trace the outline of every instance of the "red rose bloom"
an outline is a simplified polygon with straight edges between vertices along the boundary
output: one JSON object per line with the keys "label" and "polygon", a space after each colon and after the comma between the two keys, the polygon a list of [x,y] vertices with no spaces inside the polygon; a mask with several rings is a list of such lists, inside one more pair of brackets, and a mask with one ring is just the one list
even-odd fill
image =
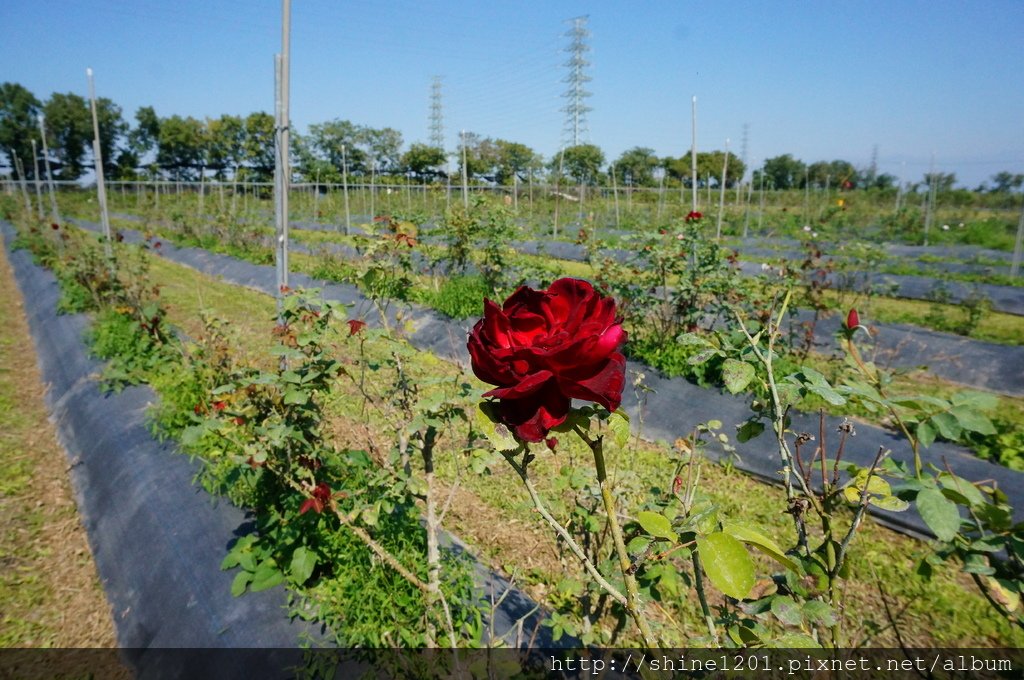
{"label": "red rose bloom", "polygon": [[702,213],[698,211],[690,211],[687,215],[685,219],[686,222],[692,222],[701,220],[703,217]]}
{"label": "red rose bloom", "polygon": [[483,395],[499,400],[498,415],[521,441],[538,442],[544,440],[550,429],[564,422],[574,398],[598,403],[612,411],[618,408],[625,379],[625,358],[619,350],[628,337],[616,316],[614,299],[599,295],[587,281],[564,278],[553,283],[547,291],[537,291],[523,285],[500,306],[486,299],[484,314],[470,333],[468,346],[475,375],[483,381],[498,386]]}

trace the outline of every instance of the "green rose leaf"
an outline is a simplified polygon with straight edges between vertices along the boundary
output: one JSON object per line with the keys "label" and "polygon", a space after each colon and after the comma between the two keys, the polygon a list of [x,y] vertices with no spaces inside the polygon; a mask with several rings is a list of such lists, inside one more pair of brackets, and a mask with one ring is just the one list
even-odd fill
{"label": "green rose leaf", "polygon": [[732,521],[723,522],[722,528],[725,533],[742,542],[751,545],[792,571],[799,572],[799,567],[793,559],[786,555],[784,550],[775,542],[758,530],[748,525]]}
{"label": "green rose leaf", "polygon": [[755,573],[753,561],[743,544],[735,538],[723,532],[715,532],[696,539],[697,549],[700,555],[704,571],[713,585],[724,594],[735,599],[743,599],[749,594],[755,583]]}
{"label": "green rose leaf", "polygon": [[245,571],[240,571],[233,580],[231,587],[231,596],[238,597],[243,594],[252,578],[252,573]]}
{"label": "green rose leaf", "polygon": [[290,568],[290,573],[297,584],[303,584],[309,579],[318,561],[317,555],[303,546],[301,546],[293,552]]}
{"label": "green rose leaf", "polygon": [[736,394],[743,390],[750,382],[753,378],[755,374],[754,367],[747,363],[730,358],[725,360],[723,367],[723,380],[726,387],[731,394]]}
{"label": "green rose leaf", "polygon": [[637,520],[645,531],[649,534],[653,536],[666,539],[674,542],[678,540],[678,536],[672,529],[670,521],[662,514],[649,511],[642,511],[637,514]]}
{"label": "green rose leaf", "polygon": [[630,436],[630,422],[628,414],[620,408],[610,414],[607,423],[609,429],[613,436],[613,440],[618,447],[624,447],[628,441]]}
{"label": "green rose leaf", "polygon": [[780,621],[784,624],[791,626],[799,626],[803,621],[803,613],[799,605],[790,596],[784,595],[772,598],[771,605],[771,612]]}
{"label": "green rose leaf", "polygon": [[916,498],[917,509],[926,524],[941,542],[951,542],[959,531],[961,520],[958,507],[951,501],[937,488],[926,488],[919,493]]}
{"label": "green rose leaf", "polygon": [[482,432],[494,448],[498,451],[511,451],[519,448],[519,443],[507,427],[498,421],[497,414],[497,404],[490,402],[481,402],[475,412],[474,424],[477,429]]}

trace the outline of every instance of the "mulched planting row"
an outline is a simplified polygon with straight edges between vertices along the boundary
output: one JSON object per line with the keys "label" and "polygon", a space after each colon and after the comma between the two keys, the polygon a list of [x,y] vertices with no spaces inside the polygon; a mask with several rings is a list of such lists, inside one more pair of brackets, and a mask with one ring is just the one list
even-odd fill
{"label": "mulched planting row", "polygon": [[[626,390],[622,404],[631,415],[633,426],[649,439],[669,442],[688,435],[696,425],[714,419],[729,424],[740,424],[750,414],[747,398],[697,386],[682,379],[665,379],[654,369],[635,362],[628,362],[627,369],[631,375],[642,371],[653,392],[645,397],[643,405]],[[406,310],[392,310],[391,315],[400,314],[413,330],[406,337],[413,346],[469,368],[466,340],[473,320],[455,321],[426,308],[412,306]],[[273,295],[276,290],[276,274],[273,266],[253,264],[239,259],[194,248],[165,244],[158,250],[161,256],[212,276]],[[945,442],[937,442],[922,452],[924,462],[942,469],[947,465],[957,474],[971,481],[994,480],[1007,495],[1018,516],[1024,516],[1024,474],[980,459],[961,447]],[[846,459],[862,466],[870,465],[880,446],[891,449],[895,460],[910,462],[913,458],[909,444],[892,432],[872,425],[856,424],[857,435],[846,448]],[[781,464],[771,436],[763,435],[737,447],[740,458],[735,466],[766,480],[776,481]],[[355,286],[320,281],[296,272],[289,277],[291,287],[321,287],[325,298],[352,305],[352,315],[363,318],[372,325],[380,324],[380,318]],[[871,508],[879,520],[911,535],[929,535],[928,529],[914,512],[890,513]],[[792,430],[818,434],[818,415],[793,413]],[[826,417],[826,432],[835,432],[842,418]],[[126,241],[142,241],[141,234],[125,230]],[[709,455],[713,458],[724,456],[722,451],[709,450]]]}

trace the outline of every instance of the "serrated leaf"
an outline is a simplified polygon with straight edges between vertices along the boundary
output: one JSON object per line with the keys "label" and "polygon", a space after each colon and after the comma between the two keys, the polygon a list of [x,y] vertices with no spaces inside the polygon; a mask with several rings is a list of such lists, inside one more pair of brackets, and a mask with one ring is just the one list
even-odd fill
{"label": "serrated leaf", "polygon": [[481,402],[475,412],[474,425],[488,440],[497,451],[511,451],[519,448],[519,443],[508,428],[497,420],[497,404],[490,402]]}
{"label": "serrated leaf", "polygon": [[936,435],[935,428],[927,421],[920,421],[917,426],[915,434],[920,444],[925,447],[929,447],[934,442]]}
{"label": "serrated leaf", "polygon": [[980,506],[985,505],[986,500],[983,494],[974,484],[963,478],[945,472],[938,474],[938,479],[941,485],[945,488],[958,493],[972,506]]}
{"label": "serrated leaf", "polygon": [[974,432],[985,435],[991,435],[996,434],[996,430],[990,419],[971,406],[962,405],[956,406],[950,410],[950,414],[954,417],[961,428],[969,432]]}
{"label": "serrated leaf", "polygon": [[716,588],[724,594],[735,599],[744,599],[750,592],[756,581],[753,561],[741,542],[729,535],[722,532],[716,532],[697,538],[696,542],[705,574]]}
{"label": "serrated leaf", "polygon": [[946,498],[938,488],[927,488],[918,493],[915,501],[917,509],[923,520],[941,542],[951,542],[959,530],[961,520],[957,506],[953,502]]}
{"label": "serrated leaf", "polygon": [[290,572],[293,579],[299,585],[304,584],[310,577],[318,561],[318,557],[314,552],[309,550],[304,546],[301,546],[294,551],[290,565]]}
{"label": "serrated leaf", "polygon": [[687,362],[691,365],[698,365],[706,362],[715,356],[722,355],[721,351],[713,347],[709,347],[700,351],[694,355],[688,358]]}
{"label": "serrated leaf", "polygon": [[811,600],[803,604],[803,613],[811,623],[815,623],[824,627],[831,627],[836,623],[837,619],[835,612],[831,606],[819,600]]}
{"label": "serrated leaf", "polygon": [[787,625],[792,626],[799,626],[803,621],[803,613],[799,605],[789,595],[783,595],[772,598],[771,603],[771,612],[778,620]]}
{"label": "serrated leaf", "polygon": [[248,584],[252,578],[252,574],[247,571],[240,571],[232,581],[231,590],[231,596],[238,597],[244,593]]}
{"label": "serrated leaf", "polygon": [[868,499],[869,504],[884,510],[895,512],[903,512],[909,508],[910,503],[895,496],[889,496],[873,496]]}
{"label": "serrated leaf", "polygon": [[309,394],[301,389],[289,388],[285,393],[283,399],[285,404],[294,405],[303,405],[309,402]]}
{"label": "serrated leaf", "polygon": [[784,553],[786,552],[778,544],[758,530],[748,525],[732,521],[725,521],[723,525],[723,531],[740,541],[751,545],[792,571],[798,572],[799,568],[795,561]]}
{"label": "serrated leaf", "polygon": [[771,648],[786,649],[813,648],[819,648],[822,646],[808,635],[795,633],[788,633],[768,642],[766,646]]}
{"label": "serrated leaf", "polygon": [[960,436],[962,429],[956,417],[952,413],[944,412],[931,416],[930,421],[940,434],[948,440],[954,441]]}
{"label": "serrated leaf", "polygon": [[846,399],[827,384],[823,385],[813,384],[806,386],[808,390],[820,397],[830,404],[839,406],[846,403]]}
{"label": "serrated leaf", "polygon": [[670,521],[662,514],[649,511],[640,511],[637,515],[637,521],[646,532],[653,536],[666,539],[674,542],[678,542],[678,536],[672,529]]}
{"label": "serrated leaf", "polygon": [[722,372],[724,384],[731,394],[736,394],[745,389],[755,375],[754,367],[747,363],[733,359],[727,358],[723,364]]}
{"label": "serrated leaf", "polygon": [[751,419],[746,421],[737,428],[737,441],[744,443],[760,435],[766,429],[763,421]]}
{"label": "serrated leaf", "polygon": [[996,395],[989,393],[973,391],[957,392],[952,398],[952,404],[955,406],[969,406],[979,411],[986,412],[995,409],[999,404],[999,399]]}
{"label": "serrated leaf", "polygon": [[684,347],[691,346],[710,347],[711,345],[708,340],[696,333],[688,332],[678,336],[676,340],[677,344]]}
{"label": "serrated leaf", "polygon": [[620,408],[610,414],[607,425],[613,436],[614,443],[620,448],[625,446],[628,442],[630,435],[630,420],[628,414]]}
{"label": "serrated leaf", "polygon": [[252,576],[251,589],[254,592],[259,592],[276,586],[284,581],[284,576],[280,570],[272,563],[263,562]]}

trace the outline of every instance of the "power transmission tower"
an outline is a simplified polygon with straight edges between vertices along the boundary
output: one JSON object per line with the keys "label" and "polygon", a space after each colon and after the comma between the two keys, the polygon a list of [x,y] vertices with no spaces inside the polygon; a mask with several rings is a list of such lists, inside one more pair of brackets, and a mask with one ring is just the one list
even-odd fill
{"label": "power transmission tower", "polygon": [[[745,169],[746,167],[748,150],[749,132],[749,123],[744,123],[742,128],[741,149],[741,153],[740,157]],[[742,176],[739,180],[743,180]]]}
{"label": "power transmission tower", "polygon": [[874,185],[877,177],[877,170],[878,146],[876,143],[873,147],[871,157],[867,178],[869,186]]}
{"label": "power transmission tower", "polygon": [[572,55],[564,65],[569,68],[569,75],[562,80],[570,85],[562,96],[568,100],[568,104],[562,109],[566,114],[566,125],[564,133],[570,146],[580,145],[582,137],[587,130],[586,115],[592,109],[583,102],[592,94],[585,89],[585,84],[592,79],[583,70],[591,64],[584,55],[591,50],[587,41],[591,35],[586,26],[588,17],[584,15],[570,20],[573,26],[565,35],[570,38],[570,45],[564,49]]}
{"label": "power transmission tower", "polygon": [[434,76],[431,87],[430,121],[429,119],[430,141],[431,145],[444,150],[444,134],[442,101],[441,80],[441,76]]}

